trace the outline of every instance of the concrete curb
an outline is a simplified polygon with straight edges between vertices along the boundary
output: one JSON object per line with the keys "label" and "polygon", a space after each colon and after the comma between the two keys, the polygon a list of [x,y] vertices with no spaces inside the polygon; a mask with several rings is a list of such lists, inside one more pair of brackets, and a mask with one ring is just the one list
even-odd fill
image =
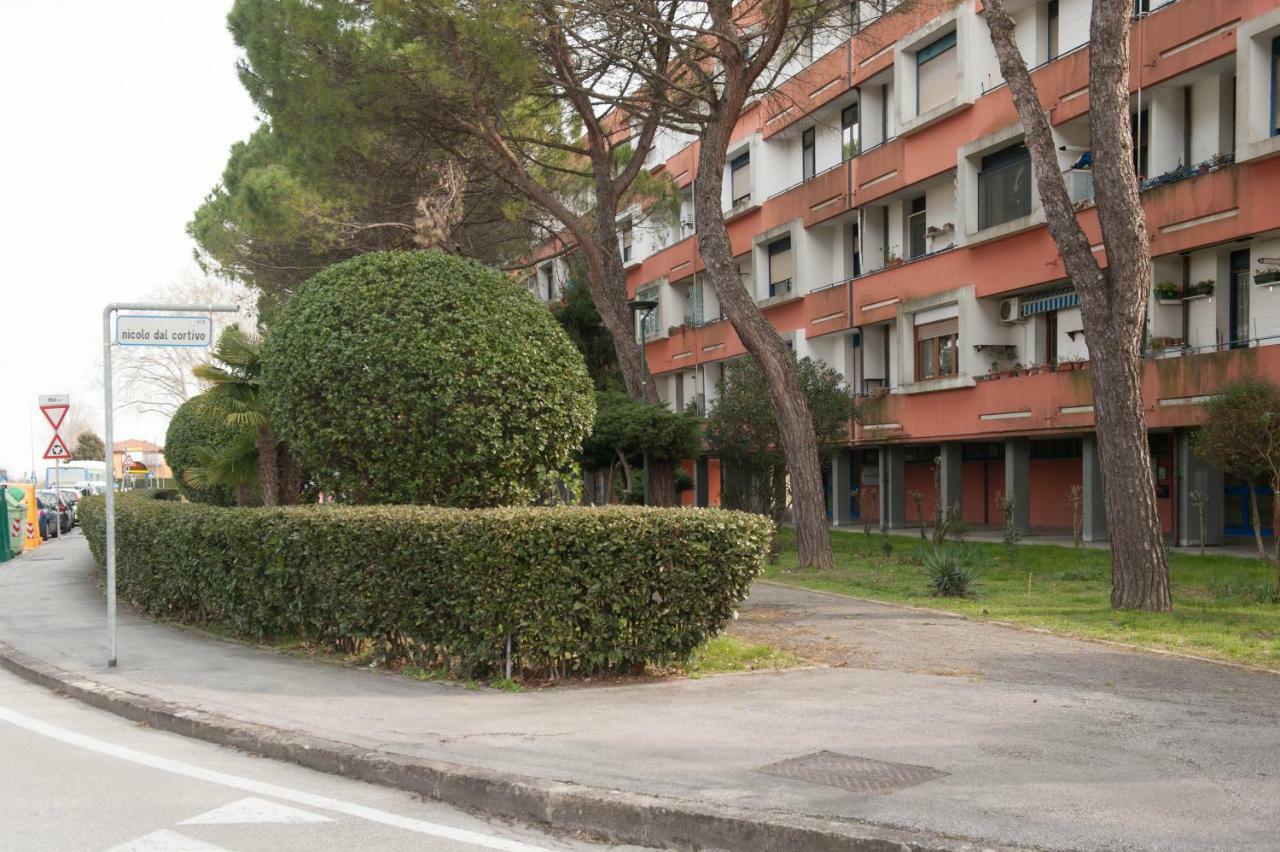
{"label": "concrete curb", "polygon": [[21,678],[94,707],[155,728],[357,780],[392,787],[467,809],[622,843],[662,848],[786,852],[967,852],[1010,849],[945,837],[796,814],[779,814],[727,807],[712,807],[682,800],[598,788],[394,754],[245,722],[124,691],[63,670],[0,642],[0,666]]}

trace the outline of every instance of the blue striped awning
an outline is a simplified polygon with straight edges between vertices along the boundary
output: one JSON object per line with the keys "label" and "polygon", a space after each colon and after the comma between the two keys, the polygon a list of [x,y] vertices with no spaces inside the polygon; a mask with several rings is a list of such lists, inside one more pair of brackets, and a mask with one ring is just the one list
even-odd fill
{"label": "blue striped awning", "polygon": [[1021,304],[1021,312],[1024,317],[1077,306],[1079,305],[1078,295],[1073,288],[1067,287],[1047,292],[1024,299]]}

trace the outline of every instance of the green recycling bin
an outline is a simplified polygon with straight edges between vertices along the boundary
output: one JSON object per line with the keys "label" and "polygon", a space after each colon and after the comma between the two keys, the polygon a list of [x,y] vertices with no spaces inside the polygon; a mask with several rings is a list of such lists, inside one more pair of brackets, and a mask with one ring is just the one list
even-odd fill
{"label": "green recycling bin", "polygon": [[25,546],[24,525],[27,514],[27,507],[24,490],[12,486],[4,488],[5,498],[5,528],[1,534],[5,540],[10,557],[15,557],[22,554]]}

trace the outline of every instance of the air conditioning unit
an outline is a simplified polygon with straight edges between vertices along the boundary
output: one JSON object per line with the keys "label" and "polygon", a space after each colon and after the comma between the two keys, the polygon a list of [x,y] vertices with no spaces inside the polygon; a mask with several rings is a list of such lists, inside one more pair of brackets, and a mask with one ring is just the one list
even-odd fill
{"label": "air conditioning unit", "polygon": [[1017,296],[1000,300],[998,318],[1001,323],[1014,323],[1022,321],[1024,318],[1021,312],[1021,299]]}

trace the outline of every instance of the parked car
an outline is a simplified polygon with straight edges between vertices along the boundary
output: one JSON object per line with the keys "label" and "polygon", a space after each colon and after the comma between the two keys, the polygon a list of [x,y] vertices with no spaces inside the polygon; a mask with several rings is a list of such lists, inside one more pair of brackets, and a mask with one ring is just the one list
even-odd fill
{"label": "parked car", "polygon": [[60,526],[55,502],[48,497],[42,496],[45,492],[38,492],[36,496],[38,511],[38,520],[40,537],[44,539],[51,539],[58,536]]}
{"label": "parked car", "polygon": [[56,510],[58,521],[58,533],[69,532],[73,524],[72,511],[69,504],[52,489],[37,491],[39,496],[49,503],[50,508]]}
{"label": "parked car", "polygon": [[71,523],[73,527],[78,525],[78,504],[81,496],[80,492],[72,488],[64,488],[60,491],[64,501],[69,506],[71,517]]}

